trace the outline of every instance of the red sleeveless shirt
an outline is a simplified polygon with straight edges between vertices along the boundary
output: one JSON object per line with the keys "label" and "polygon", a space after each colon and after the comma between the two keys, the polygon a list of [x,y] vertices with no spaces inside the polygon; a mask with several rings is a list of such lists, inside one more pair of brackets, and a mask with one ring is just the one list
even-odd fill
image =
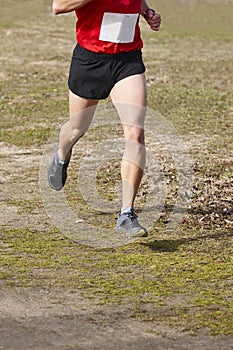
{"label": "red sleeveless shirt", "polygon": [[[77,21],[76,26],[76,37],[79,44],[84,48],[91,51],[101,53],[114,54],[122,52],[132,51],[141,49],[143,45],[140,34],[139,21],[142,0],[91,0],[90,2],[76,10]],[[126,39],[121,42],[115,42],[110,40],[106,40],[106,36],[100,38],[101,31],[103,28],[103,17],[107,18],[107,21],[115,21],[111,18],[125,18],[121,21],[128,20],[124,17],[131,17],[136,22],[132,34],[132,39],[128,43]],[[124,27],[123,31],[127,32],[127,27]],[[126,32],[121,35],[127,35]],[[106,28],[104,33],[106,34]]]}

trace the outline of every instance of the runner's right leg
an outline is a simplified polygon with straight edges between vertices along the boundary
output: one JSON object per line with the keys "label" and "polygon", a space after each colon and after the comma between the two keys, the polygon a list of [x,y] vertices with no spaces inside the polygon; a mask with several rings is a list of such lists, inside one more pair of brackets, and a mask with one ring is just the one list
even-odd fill
{"label": "runner's right leg", "polygon": [[71,156],[71,152],[74,145],[85,133],[88,129],[92,121],[97,104],[99,100],[94,100],[82,98],[74,94],[70,90],[69,95],[69,100],[70,118],[62,127],[60,131],[59,140],[59,147],[48,170],[48,179],[50,187],[55,190],[61,190],[65,184],[67,176],[67,170]]}
{"label": "runner's right leg", "polygon": [[70,152],[74,144],[78,141],[81,136],[83,136],[88,129],[92,121],[98,101],[99,100],[87,99],[83,98],[76,95],[69,91],[69,107],[70,119],[62,127],[60,131],[59,140],[59,158],[63,160],[69,159]]}

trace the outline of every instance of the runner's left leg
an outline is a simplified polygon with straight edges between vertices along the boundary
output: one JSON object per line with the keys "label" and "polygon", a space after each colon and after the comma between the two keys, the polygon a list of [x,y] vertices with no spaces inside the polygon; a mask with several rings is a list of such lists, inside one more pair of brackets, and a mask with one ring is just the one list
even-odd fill
{"label": "runner's left leg", "polygon": [[119,114],[123,127],[125,138],[125,150],[121,166],[122,188],[122,207],[133,207],[134,202],[143,174],[145,163],[146,152],[145,152],[144,129],[144,122],[146,111],[146,86],[144,74],[137,74],[139,75],[134,75],[121,80],[113,87],[111,94],[111,98]]}

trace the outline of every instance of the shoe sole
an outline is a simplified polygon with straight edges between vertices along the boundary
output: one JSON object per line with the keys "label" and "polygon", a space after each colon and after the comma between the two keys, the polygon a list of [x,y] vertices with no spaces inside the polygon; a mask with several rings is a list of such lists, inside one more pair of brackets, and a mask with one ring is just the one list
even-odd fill
{"label": "shoe sole", "polygon": [[64,186],[56,187],[54,187],[51,181],[50,177],[49,175],[48,180],[50,188],[56,191],[60,191]]}
{"label": "shoe sole", "polygon": [[116,228],[117,231],[125,234],[129,237],[138,238],[142,237],[146,237],[148,236],[148,232],[144,231],[143,229],[139,231],[136,233],[129,233],[124,230],[124,229],[117,227]]}

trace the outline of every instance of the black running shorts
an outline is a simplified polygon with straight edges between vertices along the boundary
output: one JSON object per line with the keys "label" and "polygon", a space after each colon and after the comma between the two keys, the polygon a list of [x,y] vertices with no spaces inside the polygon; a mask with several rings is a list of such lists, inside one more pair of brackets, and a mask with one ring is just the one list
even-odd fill
{"label": "black running shorts", "polygon": [[131,75],[140,74],[145,72],[145,67],[143,63],[141,51],[133,51],[116,54],[105,54],[92,52],[83,48],[77,44],[73,52],[68,82],[69,89],[75,94],[81,97],[89,99],[104,99],[108,97],[114,85],[119,81]]}

